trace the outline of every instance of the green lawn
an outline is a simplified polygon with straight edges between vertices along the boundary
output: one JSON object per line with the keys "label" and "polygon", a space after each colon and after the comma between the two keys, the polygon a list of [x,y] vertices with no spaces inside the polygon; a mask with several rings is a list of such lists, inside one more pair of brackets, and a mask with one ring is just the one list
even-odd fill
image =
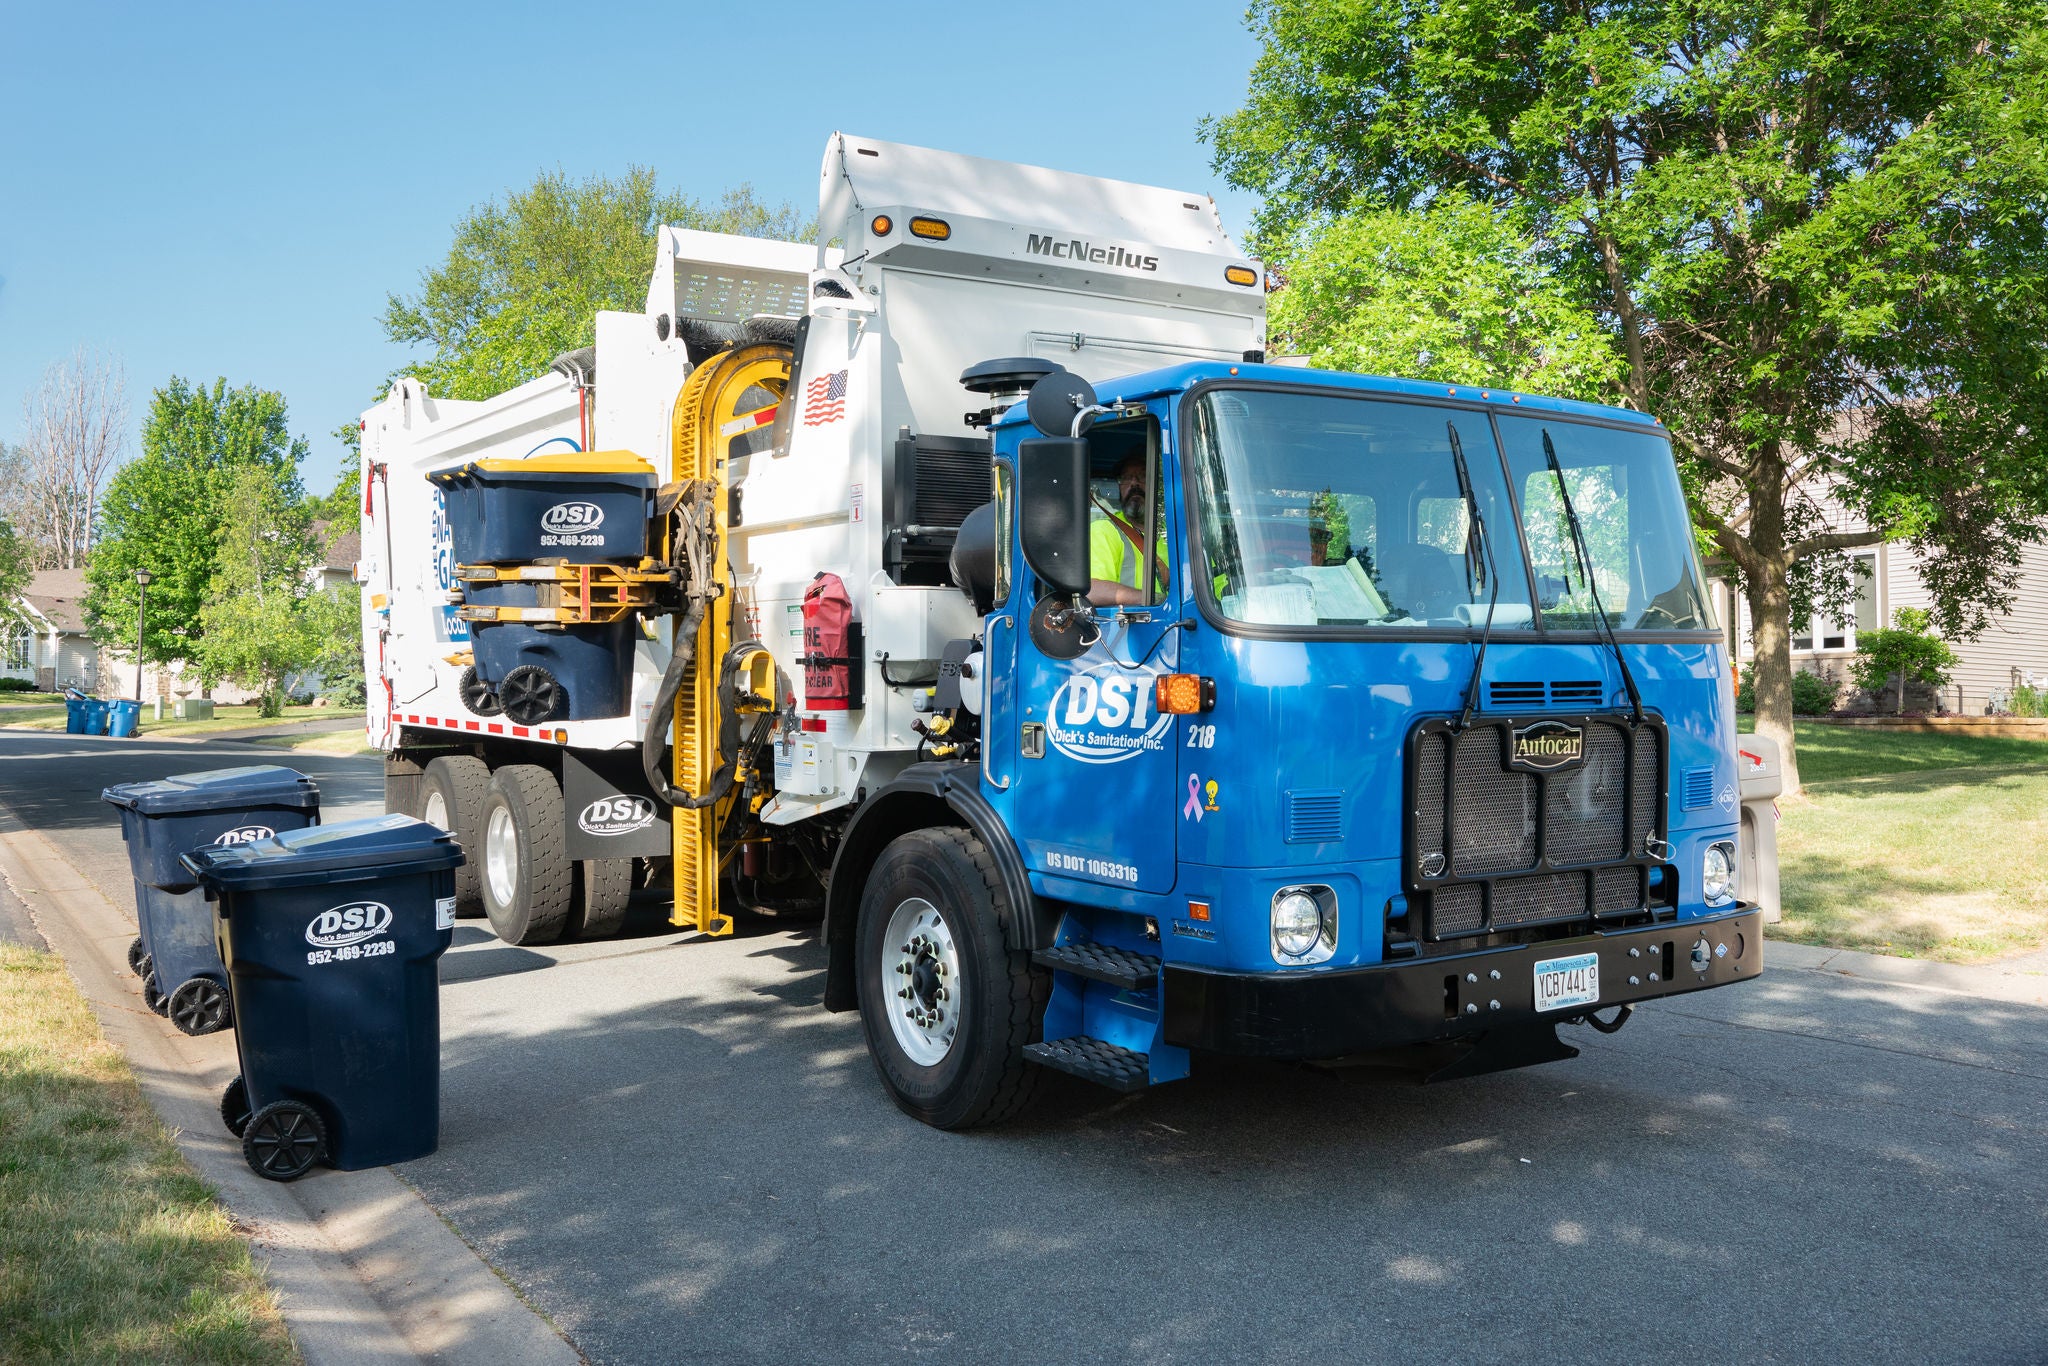
{"label": "green lawn", "polygon": [[1785,919],[1771,934],[1792,941],[1959,962],[1981,961],[2048,947],[2048,743],[2018,739],[1896,732],[1801,722],[1796,728],[1804,796],[1784,802],[1778,834]]}
{"label": "green lawn", "polygon": [[[217,706],[211,720],[183,721],[172,719],[167,711],[164,721],[155,721],[152,707],[144,706],[139,734],[164,738],[201,735],[312,720],[362,717],[362,708],[310,707],[287,706],[279,718],[262,718],[255,704]],[[62,731],[66,723],[66,709],[60,697],[57,702],[15,703],[13,694],[0,694],[0,725]]]}
{"label": "green lawn", "polygon": [[174,1146],[56,955],[0,943],[0,1360],[9,1363],[288,1363],[297,1358],[270,1292],[228,1216]]}

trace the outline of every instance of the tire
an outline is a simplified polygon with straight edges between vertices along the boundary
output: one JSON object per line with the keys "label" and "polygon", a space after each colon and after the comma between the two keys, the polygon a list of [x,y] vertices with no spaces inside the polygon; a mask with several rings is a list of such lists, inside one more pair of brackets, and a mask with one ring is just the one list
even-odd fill
{"label": "tire", "polygon": [[286,1100],[269,1104],[251,1115],[241,1136],[244,1159],[256,1174],[266,1179],[282,1182],[294,1181],[327,1157],[328,1135],[324,1122],[313,1108],[299,1101]]}
{"label": "tire", "polygon": [[499,684],[498,695],[504,715],[516,724],[534,726],[567,715],[567,694],[552,672],[537,665],[521,665],[510,670]]}
{"label": "tire", "polygon": [[609,937],[616,934],[623,924],[633,888],[633,859],[580,860],[574,864],[572,904],[566,931],[568,937],[586,940]]}
{"label": "tire", "polygon": [[458,694],[466,708],[478,717],[488,717],[500,714],[502,708],[496,693],[480,679],[475,668],[471,666],[465,668],[458,684]]}
{"label": "tire", "polygon": [[467,754],[436,757],[426,768],[421,781],[421,803],[417,816],[455,834],[465,853],[465,862],[454,870],[457,918],[476,918],[485,914],[482,893],[482,813],[491,782],[491,771],[483,761]]}
{"label": "tire", "polygon": [[221,984],[209,978],[195,977],[183,982],[168,998],[165,1014],[178,1029],[189,1036],[202,1036],[219,1032],[229,1027],[232,1021],[229,993]]}
{"label": "tire", "polygon": [[219,1109],[223,1124],[234,1137],[241,1138],[246,1130],[251,1116],[245,1079],[239,1073],[223,1091]]}
{"label": "tire", "polygon": [[142,998],[147,1009],[160,1016],[168,1015],[168,998],[161,992],[153,968],[145,975],[142,982]]}
{"label": "tire", "polygon": [[902,1110],[936,1129],[957,1130],[997,1124],[1019,1115],[1035,1097],[1039,1074],[1022,1057],[1022,1048],[1037,1039],[1051,988],[1051,973],[1032,967],[1029,953],[1009,950],[1002,927],[1012,911],[987,847],[966,830],[936,827],[900,836],[882,852],[863,891],[856,933],[860,1010],[872,1060],[885,1087]]}
{"label": "tire", "polygon": [[573,886],[572,866],[566,856],[565,812],[560,788],[547,770],[535,765],[517,764],[500,767],[491,778],[482,819],[482,899],[494,933],[507,944],[526,945],[554,942],[565,928],[571,906]]}
{"label": "tire", "polygon": [[127,952],[127,963],[132,973],[138,977],[146,976],[150,962],[150,957],[145,951],[142,939],[138,936],[132,940]]}

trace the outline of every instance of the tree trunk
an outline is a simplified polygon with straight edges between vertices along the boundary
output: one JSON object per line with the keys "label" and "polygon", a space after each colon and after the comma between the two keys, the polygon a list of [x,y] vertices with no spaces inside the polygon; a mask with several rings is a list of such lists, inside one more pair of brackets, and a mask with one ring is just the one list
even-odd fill
{"label": "tree trunk", "polygon": [[1905,671],[1901,670],[1898,674],[1897,703],[1897,713],[1902,716],[1906,710],[1906,685],[1907,681]]}
{"label": "tree trunk", "polygon": [[1754,653],[1752,676],[1756,733],[1776,742],[1781,752],[1784,796],[1796,795],[1800,788],[1793,724],[1792,668],[1790,642],[1790,596],[1786,565],[1773,561],[1764,573],[1749,575],[1747,593],[1752,619]]}

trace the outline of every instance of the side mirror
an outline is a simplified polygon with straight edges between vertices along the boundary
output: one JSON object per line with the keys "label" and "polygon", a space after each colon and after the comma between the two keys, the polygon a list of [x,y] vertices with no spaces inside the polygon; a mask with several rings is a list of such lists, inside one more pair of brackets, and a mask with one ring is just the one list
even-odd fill
{"label": "side mirror", "polygon": [[1089,450],[1086,440],[1048,437],[1021,441],[1018,454],[1018,508],[1021,549],[1028,564],[1053,592],[1074,598],[1084,596],[1090,587],[1088,494]]}

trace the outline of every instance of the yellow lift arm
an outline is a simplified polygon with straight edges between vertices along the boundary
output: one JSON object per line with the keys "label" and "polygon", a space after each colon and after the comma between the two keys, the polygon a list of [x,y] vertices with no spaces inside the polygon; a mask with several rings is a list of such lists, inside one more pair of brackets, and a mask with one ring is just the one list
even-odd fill
{"label": "yellow lift arm", "polygon": [[[710,497],[716,538],[709,557],[717,588],[699,627],[691,674],[677,690],[673,720],[673,784],[680,792],[704,794],[727,756],[720,754],[719,674],[731,645],[732,594],[727,556],[729,455],[735,441],[765,424],[759,420],[775,406],[759,402],[764,394],[778,402],[784,397],[791,364],[790,348],[776,343],[738,345],[707,360],[689,374],[676,402],[672,421],[671,480],[687,487],[694,483]],[[730,793],[713,807],[672,809],[674,903],[671,923],[715,936],[730,934],[733,922],[718,904],[722,855],[718,840],[742,788],[736,781]],[[672,564],[682,548],[671,550]]]}

